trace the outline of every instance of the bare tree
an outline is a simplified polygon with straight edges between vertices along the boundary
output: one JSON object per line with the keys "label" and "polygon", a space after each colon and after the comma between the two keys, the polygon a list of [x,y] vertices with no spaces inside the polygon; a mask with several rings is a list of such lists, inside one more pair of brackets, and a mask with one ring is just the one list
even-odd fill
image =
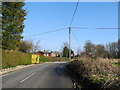
{"label": "bare tree", "polygon": [[81,52],[82,52],[80,47],[78,47],[76,52],[77,56],[80,56]]}
{"label": "bare tree", "polygon": [[32,42],[33,44],[32,53],[34,53],[38,50],[40,50],[40,44],[39,46],[40,40],[39,40],[35,43],[36,42]]}
{"label": "bare tree", "polygon": [[117,42],[113,42],[106,45],[106,50],[108,53],[108,58],[117,58],[118,56],[118,43]]}
{"label": "bare tree", "polygon": [[117,55],[119,59],[120,57],[120,38],[118,41],[118,55]]}
{"label": "bare tree", "polygon": [[92,56],[92,57],[95,56],[95,46],[91,41],[87,41],[84,47],[84,49],[87,55]]}
{"label": "bare tree", "polygon": [[32,52],[34,53],[35,52],[40,49],[39,42],[40,44],[40,40],[39,40],[34,44]]}
{"label": "bare tree", "polygon": [[25,41],[21,41],[19,47],[19,51],[27,53],[30,53],[31,52],[33,47],[33,43],[27,40],[23,40]]}
{"label": "bare tree", "polygon": [[96,45],[95,48],[95,52],[96,50],[95,55],[97,57],[104,57],[105,53],[105,49],[104,45],[98,44],[100,45]]}

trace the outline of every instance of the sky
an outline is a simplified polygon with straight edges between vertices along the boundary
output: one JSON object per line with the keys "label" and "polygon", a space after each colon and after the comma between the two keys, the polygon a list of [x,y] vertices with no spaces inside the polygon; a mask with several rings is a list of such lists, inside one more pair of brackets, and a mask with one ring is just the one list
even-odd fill
{"label": "sky", "polygon": [[[39,44],[41,48],[41,50],[46,50],[48,49],[54,51],[61,51],[61,47],[62,48],[64,42],[68,42],[68,29],[63,30],[51,33],[48,33],[43,35],[39,35],[35,36],[27,37],[28,36],[36,34],[39,34],[53,30],[69,27],[70,22],[75,8],[76,2],[26,2],[24,9],[26,9],[28,13],[27,14],[25,22],[24,21],[25,26],[23,35],[25,40],[33,40],[35,44],[39,39],[40,41],[40,43]],[[71,47],[73,50],[77,50],[77,48],[79,48],[83,49],[83,45],[84,46],[86,41],[90,40],[91,41],[95,44],[104,44],[104,45],[110,42],[113,42],[118,40],[118,30],[116,29],[94,29],[97,28],[118,28],[118,3],[116,2],[80,2],[78,6],[78,7],[74,20],[72,24],[72,27],[85,27],[89,29],[82,29],[74,28],[72,29],[71,40]]]}
{"label": "sky", "polygon": [[[79,0],[56,0],[58,1],[54,0],[24,0],[27,2],[77,2]],[[119,2],[119,0],[80,0],[80,2]],[[24,1],[22,0],[17,0],[20,1]]]}

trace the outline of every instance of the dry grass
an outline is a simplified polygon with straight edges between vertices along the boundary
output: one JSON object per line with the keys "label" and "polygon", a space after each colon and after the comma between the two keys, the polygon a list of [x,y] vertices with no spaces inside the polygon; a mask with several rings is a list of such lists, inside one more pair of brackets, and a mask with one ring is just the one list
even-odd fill
{"label": "dry grass", "polygon": [[118,63],[118,59],[105,59],[99,58],[95,60],[87,57],[79,57],[81,58],[76,58],[76,60],[71,62],[69,65],[71,68],[81,76],[84,78],[88,78],[89,79],[94,83],[102,83],[103,86],[101,88],[117,87],[118,87],[120,82],[118,77],[119,71],[119,66],[118,66],[113,63]]}

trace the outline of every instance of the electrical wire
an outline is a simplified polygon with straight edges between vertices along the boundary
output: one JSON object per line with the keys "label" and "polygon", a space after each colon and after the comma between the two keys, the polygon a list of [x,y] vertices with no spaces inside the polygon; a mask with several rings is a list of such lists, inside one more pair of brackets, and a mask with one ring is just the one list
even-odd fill
{"label": "electrical wire", "polygon": [[68,28],[62,28],[60,29],[54,30],[46,32],[45,32],[38,34],[36,34],[23,37],[25,38],[35,36],[46,34],[59,31],[67,29]]}
{"label": "electrical wire", "polygon": [[74,39],[75,39],[77,44],[79,45],[80,44],[76,36],[73,31],[71,31],[74,37]]}
{"label": "electrical wire", "polygon": [[120,29],[120,28],[95,28],[98,29]]}
{"label": "electrical wire", "polygon": [[84,29],[89,29],[86,27],[70,27],[73,28]]}
{"label": "electrical wire", "polygon": [[120,29],[120,28],[93,28],[81,27],[72,27],[70,28],[82,29],[107,29],[105,30],[110,29],[112,30],[113,29]]}
{"label": "electrical wire", "polygon": [[79,0],[78,0],[74,11],[70,24],[71,25],[69,26],[70,28],[72,24],[76,13],[79,3]]}

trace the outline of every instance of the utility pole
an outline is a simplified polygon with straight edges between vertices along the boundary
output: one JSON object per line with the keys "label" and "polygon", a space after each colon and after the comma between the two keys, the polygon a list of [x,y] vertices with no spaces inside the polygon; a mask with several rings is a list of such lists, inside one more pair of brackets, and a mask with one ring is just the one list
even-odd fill
{"label": "utility pole", "polygon": [[69,59],[71,62],[71,27],[69,27]]}

